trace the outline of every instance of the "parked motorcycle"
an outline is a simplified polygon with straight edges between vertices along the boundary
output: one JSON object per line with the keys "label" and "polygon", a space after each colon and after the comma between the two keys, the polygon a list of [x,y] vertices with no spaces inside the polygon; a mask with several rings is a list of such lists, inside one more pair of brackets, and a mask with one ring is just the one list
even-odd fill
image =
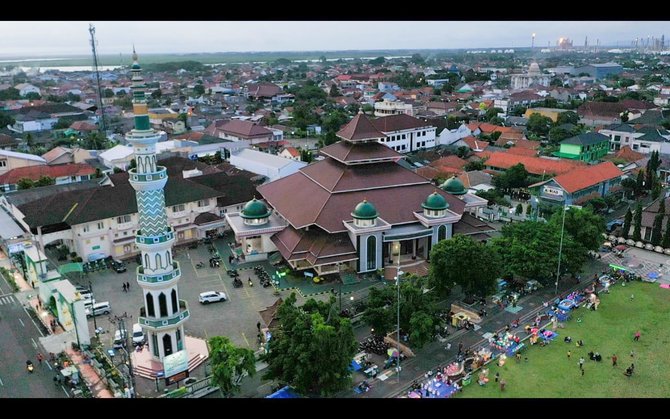
{"label": "parked motorcycle", "polygon": [[205,266],[203,262],[199,262],[195,265],[196,269],[200,269],[204,267]]}
{"label": "parked motorcycle", "polygon": [[237,277],[236,276],[233,280],[233,285],[236,289],[237,288],[243,287],[243,282]]}

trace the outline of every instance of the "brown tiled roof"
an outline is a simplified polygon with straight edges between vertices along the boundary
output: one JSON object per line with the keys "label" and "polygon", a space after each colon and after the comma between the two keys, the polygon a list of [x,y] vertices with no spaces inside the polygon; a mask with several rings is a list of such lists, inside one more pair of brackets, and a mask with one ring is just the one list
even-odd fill
{"label": "brown tiled roof", "polygon": [[352,141],[381,138],[386,136],[375,127],[365,114],[359,113],[337,133],[337,136],[346,140]]}
{"label": "brown tiled roof", "polygon": [[346,260],[357,254],[347,233],[331,234],[327,233],[317,228],[310,229],[309,231],[301,230],[296,230],[291,226],[287,227],[270,238],[286,260],[295,260],[306,259],[313,265],[317,265],[325,263],[331,263],[338,260],[330,260],[330,259],[344,256]]}
{"label": "brown tiled roof", "polygon": [[231,120],[220,126],[218,130],[228,133],[246,138],[270,137],[273,135],[272,131],[248,121],[236,120]]}
{"label": "brown tiled roof", "polygon": [[465,172],[458,176],[458,179],[462,181],[464,187],[468,188],[482,184],[491,184],[492,180],[492,176],[486,172],[480,171],[471,171],[469,172]]}
{"label": "brown tiled roof", "polygon": [[48,165],[51,161],[52,161],[56,159],[66,153],[71,153],[71,150],[63,147],[56,147],[51,150],[43,154],[41,157],[45,159]]}
{"label": "brown tiled roof", "polygon": [[459,234],[462,235],[469,235],[481,233],[492,232],[496,229],[485,222],[479,219],[474,217],[467,213],[464,213],[460,220],[453,225],[453,235]]}
{"label": "brown tiled roof", "polygon": [[11,146],[16,145],[18,144],[18,140],[8,135],[4,134],[0,134],[0,146]]}
{"label": "brown tiled roof", "polygon": [[611,162],[604,162],[599,164],[576,168],[566,173],[555,177],[554,181],[558,183],[564,189],[569,193],[572,193],[600,183],[606,180],[613,179],[623,175],[623,172]]}
{"label": "brown tiled roof", "polygon": [[270,98],[278,94],[282,93],[282,89],[278,86],[272,83],[266,82],[260,82],[262,83],[248,85],[248,91],[250,96],[259,97],[263,97]]}
{"label": "brown tiled roof", "polygon": [[430,124],[417,118],[404,114],[398,114],[396,115],[391,115],[378,118],[371,121],[375,128],[382,132],[388,132],[412,129],[426,127],[430,127]]}
{"label": "brown tiled roof", "polygon": [[490,144],[486,141],[480,140],[473,136],[468,136],[462,139],[462,141],[466,143],[471,150],[485,150],[489,145]]}
{"label": "brown tiled roof", "polygon": [[640,160],[646,157],[644,154],[637,152],[631,149],[630,146],[623,146],[615,155],[615,157],[622,159],[628,162],[632,162]]}
{"label": "brown tiled roof", "polygon": [[93,131],[98,130],[98,127],[95,125],[85,121],[74,121],[70,126],[70,128],[79,131]]}
{"label": "brown tiled roof", "polygon": [[324,155],[344,163],[353,163],[361,161],[367,161],[376,159],[391,160],[397,160],[401,158],[401,154],[384,145],[377,142],[372,142],[361,144],[357,144],[344,141],[340,141],[336,143],[320,149],[319,152]]}
{"label": "brown tiled roof", "polygon": [[505,170],[517,164],[521,163],[529,173],[538,175],[554,173],[555,174],[562,174],[570,171],[579,166],[583,166],[583,163],[563,159],[557,160],[534,157],[523,156],[499,152],[492,152],[484,165],[499,169]]}
{"label": "brown tiled roof", "polygon": [[199,225],[201,225],[209,223],[214,221],[218,221],[222,219],[221,217],[211,213],[207,212],[203,213],[202,213],[195,217],[194,222],[194,224]]}
{"label": "brown tiled roof", "polygon": [[640,100],[629,99],[625,99],[619,102],[627,109],[642,109],[646,110],[649,109],[658,108],[658,106],[652,103],[646,101]]}
{"label": "brown tiled roof", "polygon": [[538,151],[528,148],[521,147],[515,146],[516,147],[511,147],[505,151],[507,152],[505,153],[524,156],[529,156],[534,157],[538,155]]}
{"label": "brown tiled roof", "polygon": [[443,166],[451,167],[461,169],[468,163],[464,160],[454,155],[443,157],[432,162],[430,165],[434,167]]}
{"label": "brown tiled roof", "polygon": [[586,102],[578,107],[577,112],[580,117],[597,117],[602,116],[614,118],[618,118],[622,112],[626,110],[626,108],[621,102]]}
{"label": "brown tiled roof", "polygon": [[45,176],[56,178],[68,176],[78,176],[91,175],[95,174],[95,169],[91,166],[87,164],[62,164],[64,165],[46,166],[46,165],[22,167],[14,169],[0,176],[0,184],[16,184],[20,179],[25,178],[37,181],[40,177]]}
{"label": "brown tiled roof", "polygon": [[421,167],[416,170],[416,174],[417,174],[427,179],[433,179],[439,176],[440,176],[440,170],[434,167],[430,166],[425,166]]}

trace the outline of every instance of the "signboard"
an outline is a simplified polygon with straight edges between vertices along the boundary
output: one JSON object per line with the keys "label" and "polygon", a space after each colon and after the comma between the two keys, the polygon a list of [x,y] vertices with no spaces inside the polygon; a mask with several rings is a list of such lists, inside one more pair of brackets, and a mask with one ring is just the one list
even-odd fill
{"label": "signboard", "polygon": [[555,188],[547,186],[544,186],[543,191],[544,194],[555,196],[563,196],[563,190],[559,189],[560,188]]}
{"label": "signboard", "polygon": [[176,383],[189,377],[189,371],[187,370],[165,378],[165,383],[166,385],[170,385]]}
{"label": "signboard", "polygon": [[186,350],[181,350],[165,357],[163,361],[164,370],[164,374],[166,379],[170,378],[174,375],[182,372],[188,370],[188,355]]}

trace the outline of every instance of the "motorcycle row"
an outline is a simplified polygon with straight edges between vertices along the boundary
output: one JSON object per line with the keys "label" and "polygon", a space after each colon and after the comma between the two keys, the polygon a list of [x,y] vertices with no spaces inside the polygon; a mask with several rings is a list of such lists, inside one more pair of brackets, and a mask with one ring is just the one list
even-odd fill
{"label": "motorcycle row", "polygon": [[[270,277],[267,273],[263,267],[256,266],[254,269],[255,274],[257,275],[260,281],[261,285],[265,288],[271,286],[271,282]],[[232,283],[235,288],[239,288],[243,286],[243,282],[240,278],[240,276],[237,270],[233,269],[234,270],[228,270],[227,274],[234,279]],[[248,286],[253,287],[253,282],[249,276],[248,281]]]}

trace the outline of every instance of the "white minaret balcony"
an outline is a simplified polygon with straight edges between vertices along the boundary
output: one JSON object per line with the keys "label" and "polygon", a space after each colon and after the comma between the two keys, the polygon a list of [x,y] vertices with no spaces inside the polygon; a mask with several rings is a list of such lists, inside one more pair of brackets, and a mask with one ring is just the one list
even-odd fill
{"label": "white minaret balcony", "polygon": [[129,181],[132,187],[137,191],[141,191],[163,189],[167,182],[167,169],[162,166],[158,166],[156,172],[138,173],[136,168],[129,170]]}

